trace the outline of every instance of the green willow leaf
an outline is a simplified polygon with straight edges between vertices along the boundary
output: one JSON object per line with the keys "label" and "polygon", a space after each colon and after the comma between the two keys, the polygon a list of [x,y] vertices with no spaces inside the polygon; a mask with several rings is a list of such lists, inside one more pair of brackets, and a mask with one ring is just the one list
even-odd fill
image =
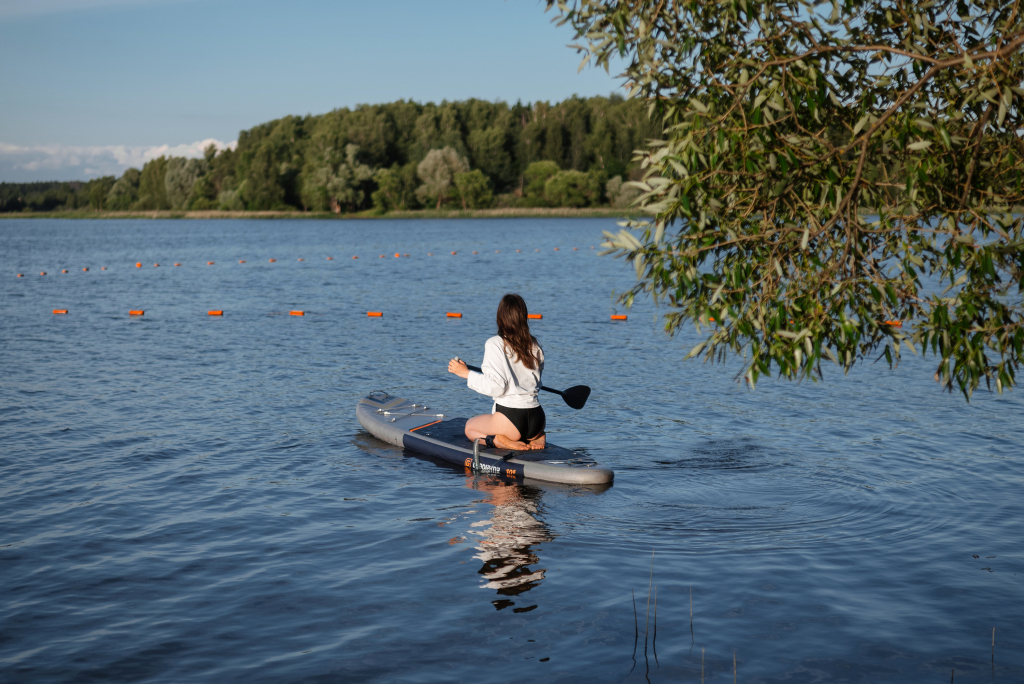
{"label": "green willow leaf", "polygon": [[817,4],[801,0],[745,0],[740,3],[623,3],[617,0],[546,0],[576,32],[581,51],[600,65],[621,57],[627,86],[667,125],[663,137],[636,150],[634,159],[644,170],[644,192],[633,205],[653,218],[634,221],[607,242],[612,253],[633,260],[639,279],[622,301],[647,293],[668,306],[664,321],[670,333],[689,320],[719,322],[691,354],[715,362],[734,354],[743,357],[742,377],[753,387],[759,377],[773,373],[789,379],[820,378],[823,357],[849,370],[860,360],[882,358],[897,366],[902,345],[936,356],[936,376],[946,390],[958,389],[967,399],[984,382],[1000,391],[1014,386],[1024,350],[1024,112],[1024,15],[1018,1],[960,0],[955,8],[928,0],[848,0]]}

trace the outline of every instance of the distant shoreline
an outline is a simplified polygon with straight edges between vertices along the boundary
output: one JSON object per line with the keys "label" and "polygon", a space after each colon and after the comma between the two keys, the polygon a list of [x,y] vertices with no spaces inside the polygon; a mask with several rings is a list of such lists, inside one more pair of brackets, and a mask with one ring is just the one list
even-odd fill
{"label": "distant shoreline", "polygon": [[625,218],[630,214],[637,216],[643,213],[608,207],[581,208],[549,207],[459,210],[421,210],[397,211],[381,214],[370,211],[346,214],[292,211],[229,211],[211,210],[189,211],[160,210],[138,211],[105,211],[79,210],[48,212],[23,212],[0,213],[0,220],[17,218],[62,219],[333,219],[337,220],[356,219],[440,219],[487,218]]}

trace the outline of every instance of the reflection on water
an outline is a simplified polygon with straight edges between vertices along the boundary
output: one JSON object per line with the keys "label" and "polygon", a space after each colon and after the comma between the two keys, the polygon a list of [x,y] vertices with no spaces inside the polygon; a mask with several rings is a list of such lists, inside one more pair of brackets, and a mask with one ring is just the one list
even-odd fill
{"label": "reflection on water", "polygon": [[[468,475],[465,486],[485,493],[488,497],[482,501],[494,507],[490,519],[473,523],[471,527],[480,528],[469,532],[478,537],[475,558],[484,562],[479,572],[485,580],[480,588],[495,589],[499,596],[518,596],[537,586],[544,579],[546,568],[532,569],[528,566],[539,564],[540,559],[532,546],[555,539],[549,529],[537,516],[541,490],[527,485]],[[499,599],[492,602],[498,611],[516,604],[509,599]],[[533,606],[516,608],[513,612],[527,612],[537,607]]]}

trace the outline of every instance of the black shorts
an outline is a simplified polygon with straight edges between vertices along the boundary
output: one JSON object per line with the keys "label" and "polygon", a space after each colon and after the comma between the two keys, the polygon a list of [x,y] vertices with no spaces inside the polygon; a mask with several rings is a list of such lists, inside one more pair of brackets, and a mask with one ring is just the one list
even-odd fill
{"label": "black shorts", "polygon": [[496,412],[503,414],[508,418],[520,433],[520,440],[525,441],[535,438],[545,431],[546,424],[546,418],[543,408],[539,406],[534,408],[525,409],[504,407],[496,404]]}

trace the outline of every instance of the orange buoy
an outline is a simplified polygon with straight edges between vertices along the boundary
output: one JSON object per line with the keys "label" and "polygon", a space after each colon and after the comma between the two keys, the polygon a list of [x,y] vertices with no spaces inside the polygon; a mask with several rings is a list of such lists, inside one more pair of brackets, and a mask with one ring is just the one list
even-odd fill
{"label": "orange buoy", "polygon": [[45,272],[40,272],[40,276],[45,276],[48,274]]}
{"label": "orange buoy", "polygon": [[715,322],[715,318],[711,317],[709,317],[709,321],[711,322]]}
{"label": "orange buoy", "polygon": [[137,262],[136,265],[137,268],[141,268],[142,266],[141,262]]}
{"label": "orange buoy", "polygon": [[298,258],[298,261],[305,261],[305,259],[303,258]]}
{"label": "orange buoy", "polygon": [[902,327],[902,321],[896,320],[888,320],[884,322],[885,324],[894,327]]}
{"label": "orange buoy", "polygon": [[454,251],[453,252],[452,250],[451,255],[455,255],[458,253]]}
{"label": "orange buoy", "polygon": [[62,271],[61,272],[65,274],[69,272],[68,271],[67,269],[62,269]]}
{"label": "orange buoy", "polygon": [[326,260],[332,260],[335,258],[331,257],[327,257]]}
{"label": "orange buoy", "polygon": [[379,258],[385,258],[385,255],[381,254],[380,256],[379,254]]}
{"label": "orange buoy", "polygon": [[627,320],[627,316],[625,315],[611,315],[611,320]]}
{"label": "orange buoy", "polygon": [[452,318],[462,318],[462,313],[452,312],[447,312],[447,317]]}
{"label": "orange buoy", "polygon": [[353,261],[354,260],[360,258],[357,256],[352,256]]}
{"label": "orange buoy", "polygon": [[542,314],[528,314],[528,319],[542,319]]}
{"label": "orange buoy", "polygon": [[293,310],[289,312],[291,316],[304,316],[305,312],[302,310]]}
{"label": "orange buoy", "polygon": [[478,254],[478,252],[477,251],[473,251],[472,254]]}
{"label": "orange buoy", "polygon": [[554,251],[560,251],[560,248],[554,248]]}
{"label": "orange buoy", "polygon": [[521,250],[519,249],[516,250],[517,253],[521,253]]}
{"label": "orange buoy", "polygon": [[89,268],[87,267],[83,267],[83,272],[88,272],[89,270]]}
{"label": "orange buoy", "polygon": [[573,251],[578,251],[578,248],[577,247],[573,247]]}
{"label": "orange buoy", "polygon": [[400,258],[400,253],[395,253],[394,256],[396,258]]}
{"label": "orange buoy", "polygon": [[129,313],[130,316],[143,316],[144,314],[144,310],[130,310]]}
{"label": "orange buoy", "polygon": [[154,263],[153,266],[155,267],[159,267],[160,264],[158,263]]}
{"label": "orange buoy", "polygon": [[67,314],[69,310],[65,309],[54,309],[52,314]]}
{"label": "orange buoy", "polygon": [[590,246],[590,249],[594,249],[594,246]]}
{"label": "orange buoy", "polygon": [[208,260],[207,265],[213,265],[216,263],[213,261],[209,261]]}
{"label": "orange buoy", "polygon": [[368,311],[367,314],[368,317],[382,317],[383,313],[384,312],[374,311]]}
{"label": "orange buoy", "polygon": [[246,263],[246,260],[239,260],[239,262],[237,263],[244,264]]}
{"label": "orange buoy", "polygon": [[107,270],[107,267],[101,267],[101,270]]}
{"label": "orange buoy", "polygon": [[17,275],[18,278],[22,278],[23,276],[23,274],[19,273]]}
{"label": "orange buoy", "polygon": [[268,260],[270,261],[268,262],[272,263],[276,262],[276,259],[272,258]]}
{"label": "orange buoy", "polygon": [[181,265],[181,263],[179,262],[175,262],[174,265],[176,267],[180,267]]}
{"label": "orange buoy", "polygon": [[223,311],[221,310],[209,310],[208,313],[209,316],[221,316],[223,315]]}

